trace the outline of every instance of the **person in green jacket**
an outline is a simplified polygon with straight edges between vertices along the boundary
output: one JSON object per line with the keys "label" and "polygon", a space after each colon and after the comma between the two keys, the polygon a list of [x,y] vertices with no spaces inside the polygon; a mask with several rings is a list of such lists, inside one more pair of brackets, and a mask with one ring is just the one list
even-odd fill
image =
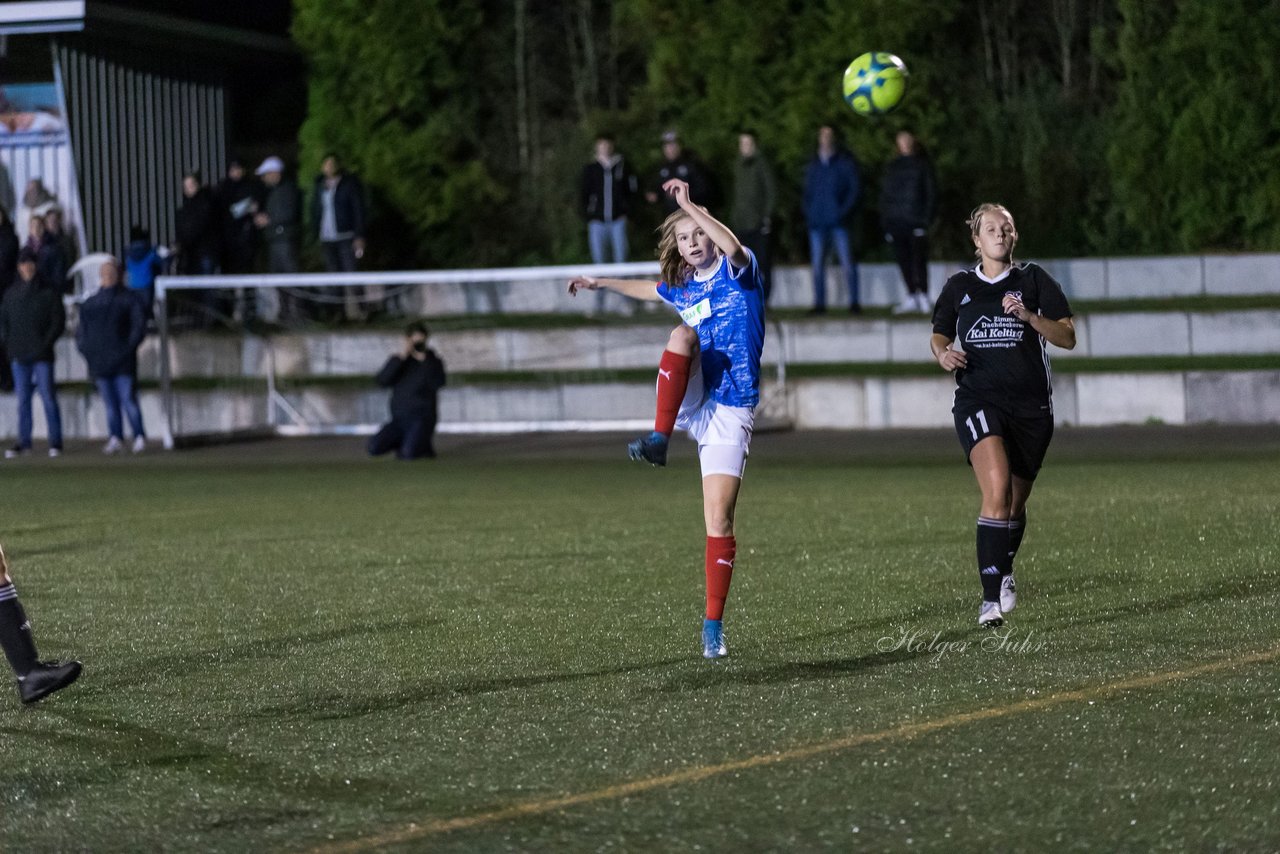
{"label": "person in green jacket", "polygon": [[745,129],[739,133],[739,158],[736,163],[731,220],[732,230],[756,257],[763,281],[763,294],[766,305],[771,291],[771,254],[770,249],[773,212],[776,206],[776,186],[774,174],[770,165],[759,150],[755,130]]}

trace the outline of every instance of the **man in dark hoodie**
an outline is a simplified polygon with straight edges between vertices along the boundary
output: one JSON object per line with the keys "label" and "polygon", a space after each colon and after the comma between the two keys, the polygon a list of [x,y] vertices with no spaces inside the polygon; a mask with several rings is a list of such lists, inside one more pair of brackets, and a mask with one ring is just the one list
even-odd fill
{"label": "man in dark hoodie", "polygon": [[19,437],[16,445],[4,453],[7,459],[30,453],[32,442],[32,394],[38,389],[44,409],[49,439],[49,457],[59,457],[62,449],[62,427],[53,372],[55,343],[65,330],[66,319],[61,294],[43,281],[37,272],[37,257],[30,249],[24,248],[19,254],[17,276],[0,301],[0,340],[10,357],[18,403]]}
{"label": "man in dark hoodie", "polygon": [[81,306],[76,338],[77,347],[83,355],[106,408],[109,439],[102,451],[106,454],[118,454],[124,447],[122,412],[127,415],[133,436],[132,451],[137,454],[145,450],[146,440],[141,414],[135,395],[136,352],[145,335],[146,321],[141,302],[120,285],[120,264],[112,258],[100,267],[100,289]]}
{"label": "man in dark hoodie", "polygon": [[400,353],[391,356],[375,378],[380,386],[392,389],[390,407],[392,419],[369,440],[368,453],[377,456],[395,450],[397,459],[406,460],[434,456],[433,437],[437,421],[437,393],[446,383],[445,367],[437,354],[427,346],[428,328],[420,321],[409,325],[406,330],[404,344]]}
{"label": "man in dark hoodie", "polygon": [[[180,275],[212,275],[218,272],[220,259],[221,225],[218,209],[211,190],[203,184],[201,174],[195,170],[184,176],[182,184],[184,199],[176,214],[176,223],[178,251],[178,270]],[[193,325],[205,329],[212,324],[219,311],[217,291],[210,289],[190,293],[200,305],[191,307]]]}

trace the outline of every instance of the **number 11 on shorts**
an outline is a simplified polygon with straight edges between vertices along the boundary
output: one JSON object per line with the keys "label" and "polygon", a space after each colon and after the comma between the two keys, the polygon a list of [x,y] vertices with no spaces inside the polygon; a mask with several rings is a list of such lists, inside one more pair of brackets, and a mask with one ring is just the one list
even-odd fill
{"label": "number 11 on shorts", "polygon": [[[966,419],[965,423],[971,433],[974,440],[977,441],[980,435],[986,436],[990,431],[985,415],[984,410],[978,410],[974,415]],[[975,426],[974,421],[975,416],[981,428],[980,432]]]}

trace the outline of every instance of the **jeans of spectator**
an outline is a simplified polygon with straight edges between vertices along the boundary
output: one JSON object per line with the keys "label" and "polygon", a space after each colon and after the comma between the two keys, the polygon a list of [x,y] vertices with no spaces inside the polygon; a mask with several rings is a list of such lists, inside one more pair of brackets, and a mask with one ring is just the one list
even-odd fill
{"label": "jeans of spectator", "polygon": [[426,457],[434,457],[433,436],[436,425],[436,418],[431,416],[397,418],[386,424],[369,440],[367,447],[368,453],[373,456],[379,456],[394,450],[398,460],[408,460]]}
{"label": "jeans of spectator", "polygon": [[892,247],[896,261],[901,272],[908,294],[928,293],[927,270],[928,246],[927,230],[920,228],[914,229],[910,228],[896,229],[887,230],[885,237]]}
{"label": "jeans of spectator", "polygon": [[[330,294],[340,294],[344,295],[345,314],[348,319],[359,319],[363,317],[365,307],[360,304],[362,291],[369,310],[376,310],[384,307],[385,299],[385,285],[369,285],[364,287],[354,286],[326,290]],[[322,241],[321,246],[327,272],[354,272],[358,269],[353,239],[335,241]]]}
{"label": "jeans of spectator", "polygon": [[591,220],[588,224],[588,240],[592,263],[601,264],[610,262],[619,263],[627,262],[629,255],[626,217],[621,217],[608,222],[600,220]]}
{"label": "jeans of spectator", "polygon": [[44,410],[50,448],[62,449],[62,425],[53,374],[53,362],[28,362],[13,360],[11,364],[18,404],[18,447],[29,449],[32,443],[32,393],[38,390]]}
{"label": "jeans of spectator", "polygon": [[134,377],[129,374],[119,374],[112,376],[94,378],[105,408],[109,435],[123,441],[123,432],[122,413],[127,416],[133,437],[145,436],[141,412],[136,398]]}
{"label": "jeans of spectator", "polygon": [[820,309],[826,308],[826,260],[831,249],[835,251],[842,273],[847,281],[850,306],[860,305],[859,275],[856,262],[853,256],[848,230],[843,227],[833,226],[820,228],[810,228],[809,232],[814,288],[814,307]]}
{"label": "jeans of spectator", "polygon": [[750,250],[755,257],[762,279],[764,300],[767,305],[772,289],[772,272],[771,233],[759,230],[744,231],[739,237],[743,245]]}
{"label": "jeans of spectator", "polygon": [[[588,225],[588,240],[590,254],[593,264],[616,263],[625,263],[629,257],[629,246],[627,234],[627,221],[624,216],[608,222],[600,220],[589,220]],[[606,297],[606,290],[597,290],[595,303],[597,312],[602,310]]]}

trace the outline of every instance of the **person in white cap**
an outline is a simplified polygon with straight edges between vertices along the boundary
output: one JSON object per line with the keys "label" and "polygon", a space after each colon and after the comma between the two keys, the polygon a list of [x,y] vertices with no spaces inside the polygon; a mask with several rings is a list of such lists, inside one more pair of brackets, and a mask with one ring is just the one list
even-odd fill
{"label": "person in white cap", "polygon": [[[295,183],[285,177],[283,160],[276,156],[269,156],[259,166],[256,171],[266,188],[266,196],[261,210],[254,217],[255,224],[261,229],[267,249],[268,273],[298,273],[297,243],[300,232],[301,214],[301,204],[299,192]],[[286,303],[282,299],[280,307],[282,315],[289,314]]]}
{"label": "person in white cap", "polygon": [[298,270],[296,243],[299,234],[300,212],[299,194],[296,185],[284,176],[284,164],[278,156],[268,156],[255,171],[267,189],[265,202],[262,210],[255,217],[255,223],[261,229],[268,248],[268,268],[270,273],[292,273]]}

